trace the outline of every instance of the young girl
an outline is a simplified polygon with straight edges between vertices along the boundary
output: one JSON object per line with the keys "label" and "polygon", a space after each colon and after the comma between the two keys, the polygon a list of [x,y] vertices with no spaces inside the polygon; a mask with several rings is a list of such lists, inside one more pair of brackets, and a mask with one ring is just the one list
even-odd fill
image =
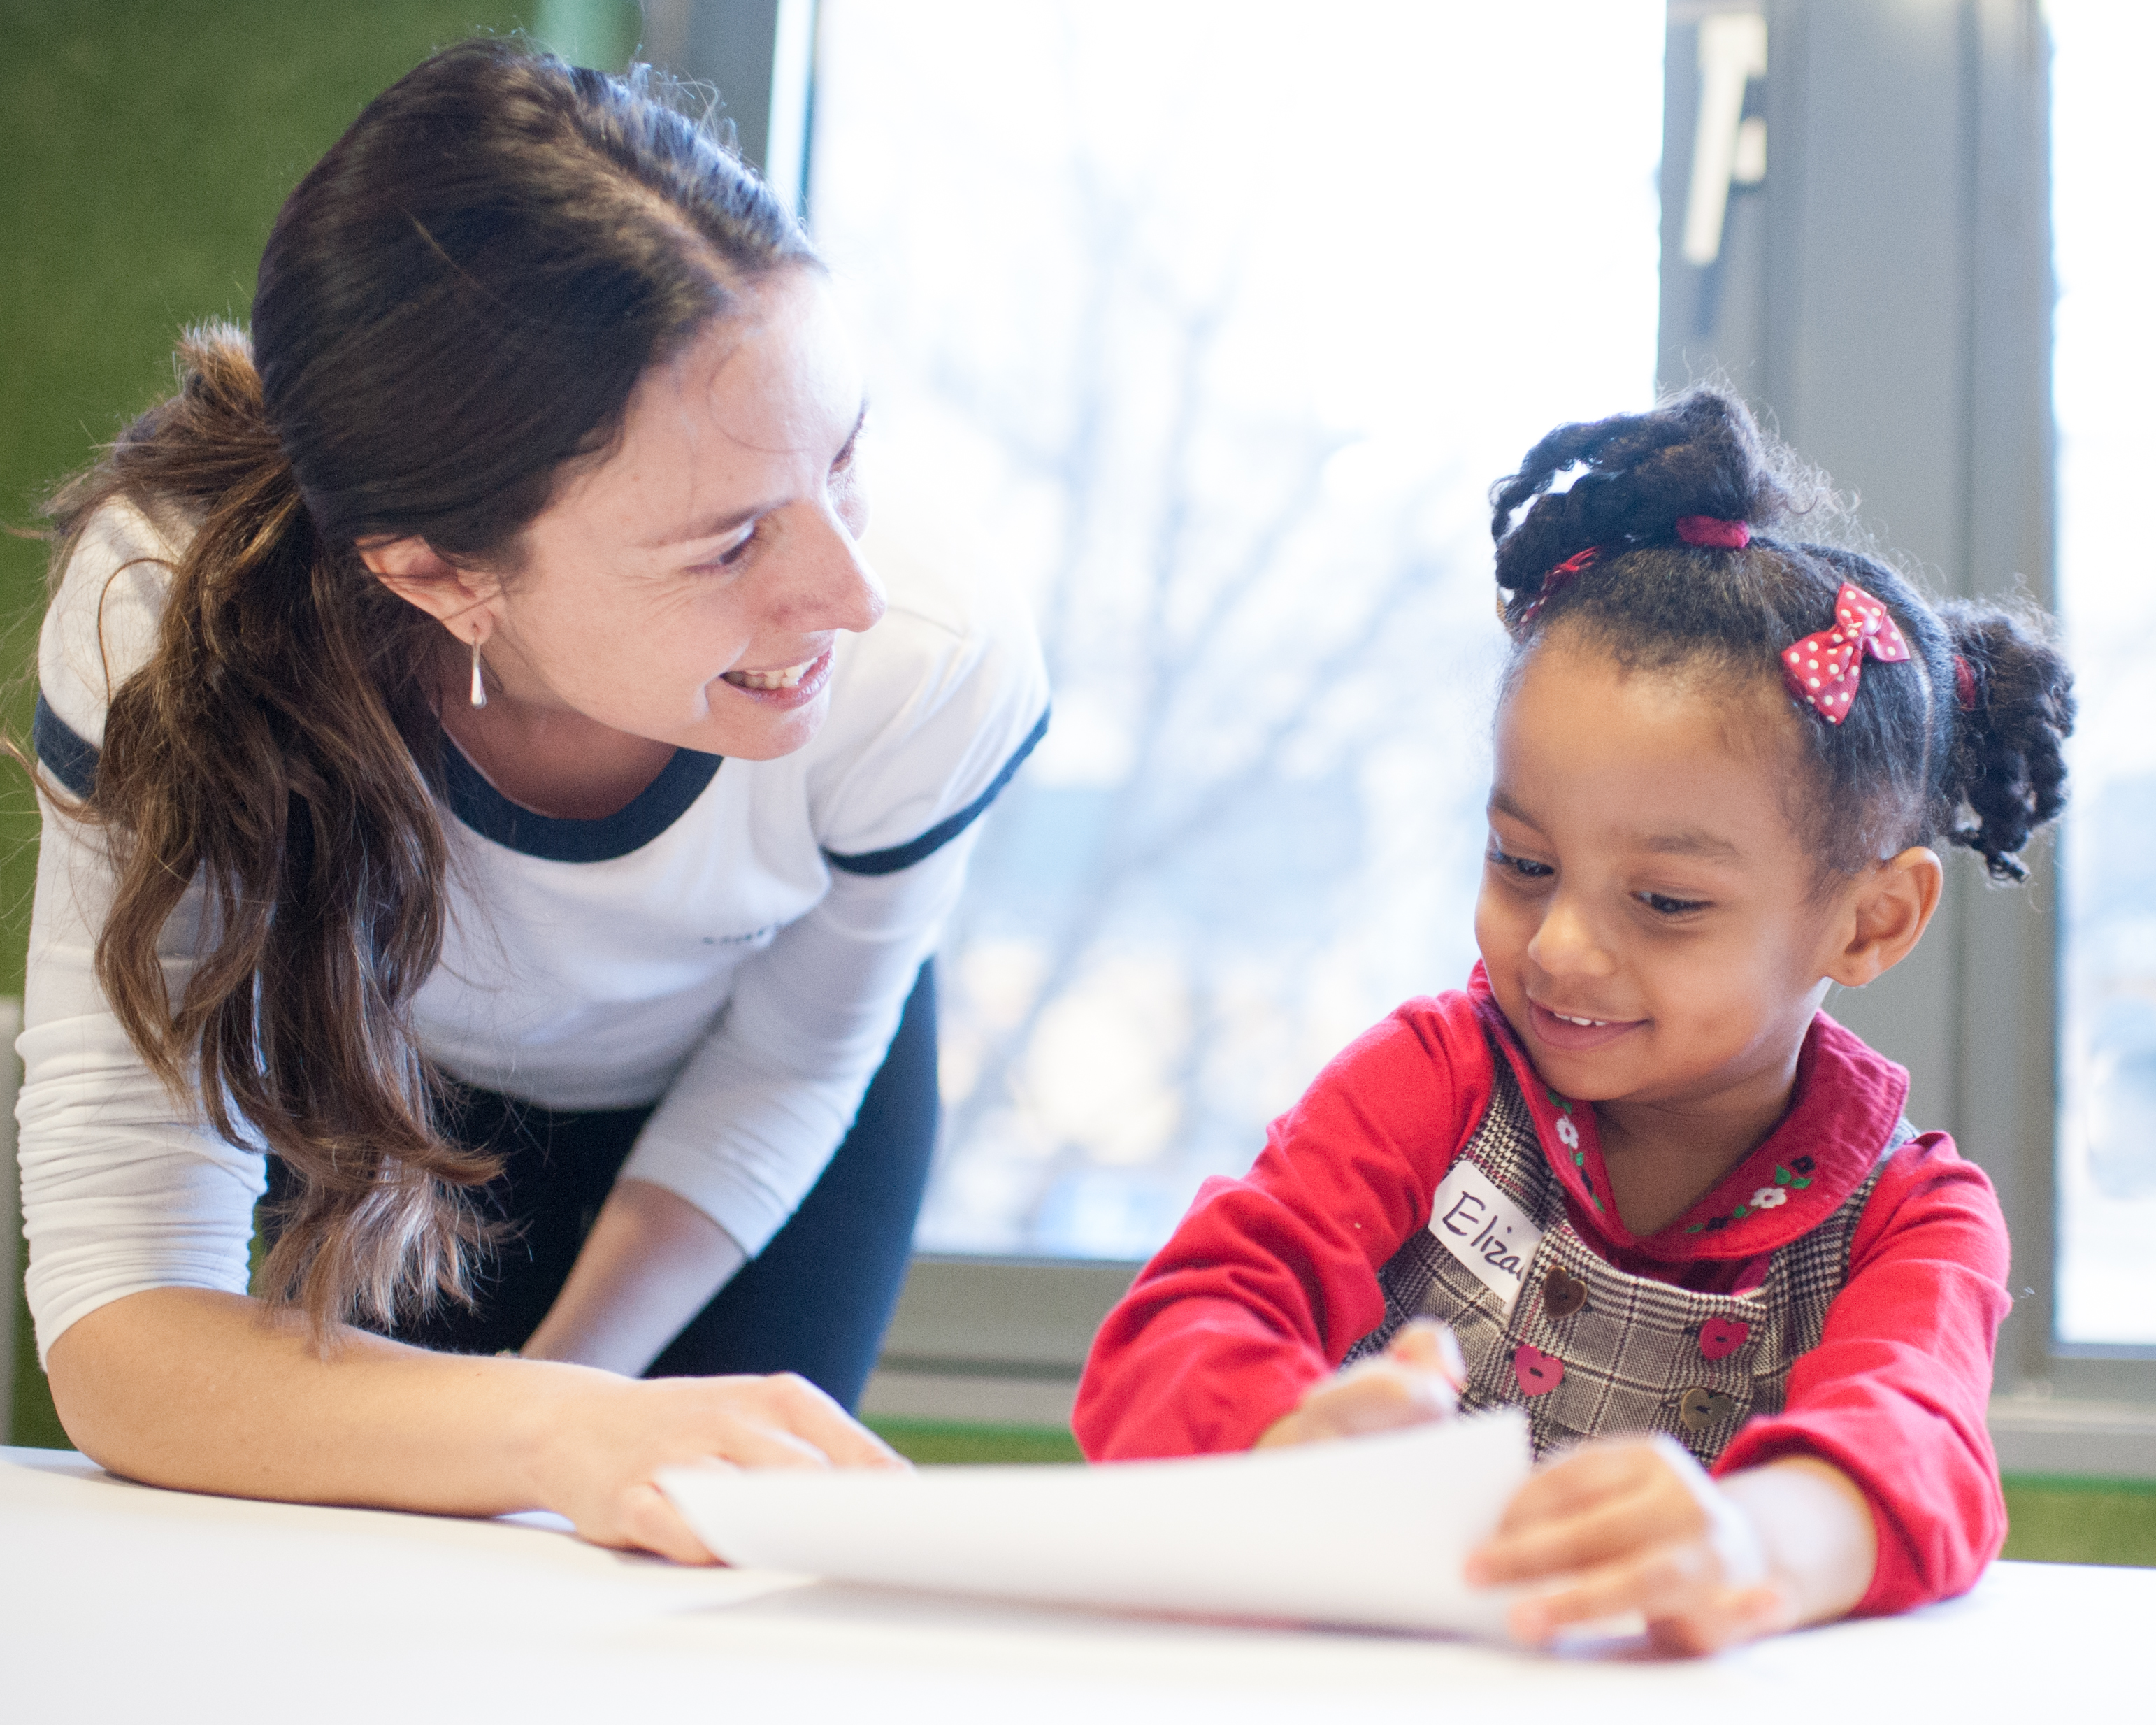
{"label": "young girl", "polygon": [[1075,1430],[1094,1459],[1161,1455],[1319,1440],[1497,1405],[1524,1406],[1542,1471],[1514,1497],[1468,1574],[1485,1584],[1526,1584],[1512,1627],[1537,1642],[1568,1625],[1638,1610],[1661,1645],[1689,1651],[1851,1612],[1890,1612],[1966,1589],[2000,1546],[2005,1518],[1984,1417],[2008,1255],[2002,1218],[1984,1175],[1902,1118],[1907,1076],[1818,1010],[1830,983],[1864,986],[1911,952],[1939,901],[1941,838],[1979,851],[1994,880],[2022,876],[2015,853],[2058,812],[2073,699],[2065,665],[2034,629],[1993,605],[1928,603],[1892,569],[1854,552],[1781,536],[1794,490],[1739,403],[1699,391],[1650,413],[1558,429],[1496,492],[1496,575],[1513,652],[1500,696],[1476,966],[1465,992],[1410,1001],[1337,1058],[1282,1120],[1246,1178],[1213,1182],[1099,1333],[1079,1396]]}

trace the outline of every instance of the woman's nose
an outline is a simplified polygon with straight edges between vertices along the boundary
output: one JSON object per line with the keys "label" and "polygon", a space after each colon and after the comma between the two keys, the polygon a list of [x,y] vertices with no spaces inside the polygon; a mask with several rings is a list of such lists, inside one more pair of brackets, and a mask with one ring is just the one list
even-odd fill
{"label": "woman's nose", "polygon": [[1591,922],[1573,896],[1560,893],[1552,898],[1542,922],[1527,947],[1528,957],[1546,973],[1553,975],[1607,976],[1614,973],[1614,959],[1598,938]]}
{"label": "woman's nose", "polygon": [[795,506],[785,567],[780,572],[775,600],[778,623],[806,633],[830,629],[863,632],[879,620],[887,607],[882,581],[862,556],[855,537],[832,507],[804,503]]}

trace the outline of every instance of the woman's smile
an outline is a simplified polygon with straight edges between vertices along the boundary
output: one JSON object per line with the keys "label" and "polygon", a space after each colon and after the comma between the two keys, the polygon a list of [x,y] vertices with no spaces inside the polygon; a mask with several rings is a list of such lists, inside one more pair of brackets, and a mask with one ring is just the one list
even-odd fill
{"label": "woman's smile", "polygon": [[738,670],[726,672],[718,680],[732,690],[764,706],[788,711],[814,701],[824,692],[829,680],[834,658],[833,647],[826,646],[814,658],[784,667],[762,670]]}

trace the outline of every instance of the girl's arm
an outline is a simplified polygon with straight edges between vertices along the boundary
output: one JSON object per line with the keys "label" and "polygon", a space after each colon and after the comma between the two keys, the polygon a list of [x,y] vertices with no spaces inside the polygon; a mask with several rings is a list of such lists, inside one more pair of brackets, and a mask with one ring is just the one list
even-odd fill
{"label": "girl's arm", "polygon": [[1563,1625],[1636,1609],[1666,1644],[1694,1652],[1775,1630],[1852,1614],[1892,1613],[1967,1590],[2001,1546],[2006,1523],[1986,1422],[1994,1337],[2005,1311],[2006,1231],[1987,1180],[1938,1133],[1905,1146],[1884,1170],[1852,1242],[1849,1281],[1830,1309],[1820,1344],[1795,1363],[1783,1413],[1748,1422],[1717,1464],[1712,1481],[1667,1439],[1595,1445],[1537,1476],[1509,1505],[1500,1534],[1478,1556],[1472,1574],[1491,1583],[1543,1584],[1514,1614],[1517,1630],[1540,1640]]}
{"label": "girl's arm", "polygon": [[49,1350],[50,1384],[64,1425],[80,1448],[112,1471],[156,1485],[249,1497],[482,1516],[535,1507],[556,1510],[598,1544],[648,1548],[685,1563],[711,1560],[652,1482],[658,1469],[722,1460],[752,1466],[903,1465],[813,1385],[791,1377],[633,1381],[576,1365],[429,1353],[357,1331],[343,1331],[326,1358],[314,1349],[296,1317],[270,1315],[258,1301],[198,1288],[164,1287],[105,1303],[68,1328]]}
{"label": "girl's arm", "polygon": [[1208,1181],[1183,1221],[1102,1326],[1091,1352],[1074,1412],[1073,1430],[1092,1460],[1127,1459],[1249,1449],[1385,1316],[1377,1271],[1427,1218],[1430,1196],[1488,1103],[1492,1059],[1472,1004],[1458,994],[1411,1002],[1343,1050],[1269,1132],[1266,1147],[1246,1178]]}

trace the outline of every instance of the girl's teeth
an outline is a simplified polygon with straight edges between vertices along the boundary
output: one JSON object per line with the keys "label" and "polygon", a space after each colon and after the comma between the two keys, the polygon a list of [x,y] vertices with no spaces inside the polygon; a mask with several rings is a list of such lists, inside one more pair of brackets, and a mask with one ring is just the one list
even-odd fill
{"label": "girl's teeth", "polygon": [[1586,1027],[1604,1027],[1609,1021],[1603,1021],[1559,1014],[1552,1014],[1563,1021]]}
{"label": "girl's teeth", "polygon": [[814,660],[778,670],[758,672],[744,671],[729,674],[726,680],[746,688],[765,691],[792,688],[798,685]]}

